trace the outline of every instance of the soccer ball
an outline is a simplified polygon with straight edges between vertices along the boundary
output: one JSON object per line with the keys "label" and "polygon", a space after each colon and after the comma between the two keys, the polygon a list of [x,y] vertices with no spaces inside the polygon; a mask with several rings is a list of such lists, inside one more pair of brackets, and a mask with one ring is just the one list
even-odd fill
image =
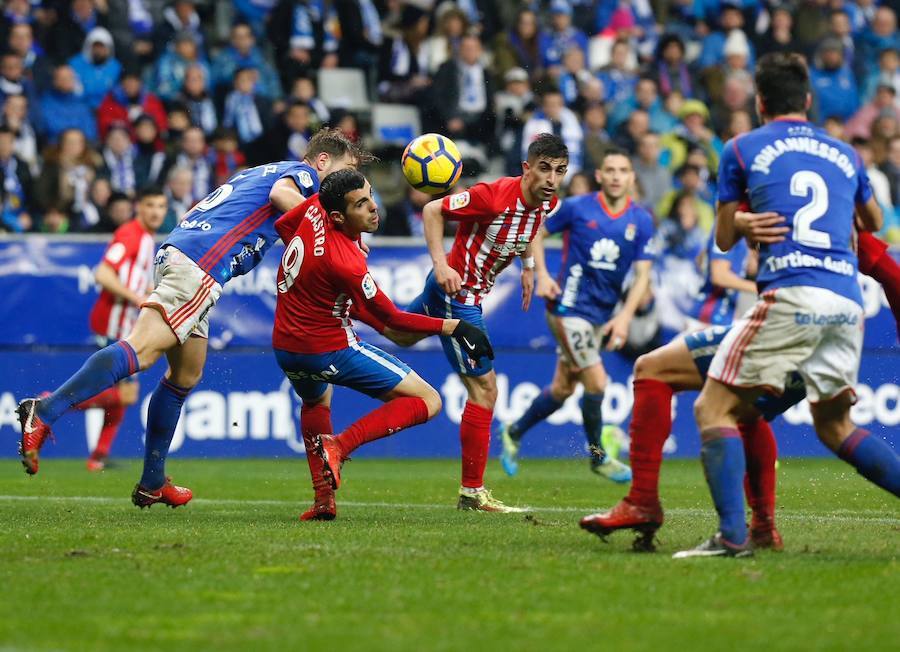
{"label": "soccer ball", "polygon": [[454,142],[445,136],[433,133],[429,133],[418,137],[408,144],[401,158],[401,163],[404,175],[411,186],[425,193],[434,194],[446,192],[456,184],[462,174],[462,164],[460,154]]}

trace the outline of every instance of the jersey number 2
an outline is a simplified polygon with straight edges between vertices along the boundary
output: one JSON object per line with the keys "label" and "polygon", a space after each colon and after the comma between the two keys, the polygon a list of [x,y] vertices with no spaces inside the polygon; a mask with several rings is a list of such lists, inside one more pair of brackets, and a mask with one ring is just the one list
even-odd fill
{"label": "jersey number 2", "polygon": [[812,223],[825,215],[828,209],[828,189],[825,180],[817,173],[810,171],[800,171],[791,176],[790,189],[792,196],[805,197],[810,196],[809,202],[795,213],[794,222],[793,238],[795,242],[811,247],[827,249],[831,247],[831,238],[829,233],[812,228]]}

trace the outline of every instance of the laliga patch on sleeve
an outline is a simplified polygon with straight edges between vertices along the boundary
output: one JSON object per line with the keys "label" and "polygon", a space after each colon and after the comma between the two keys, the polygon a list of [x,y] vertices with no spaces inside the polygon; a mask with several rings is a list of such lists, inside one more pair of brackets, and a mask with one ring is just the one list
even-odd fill
{"label": "laliga patch on sleeve", "polygon": [[123,258],[126,252],[126,248],[124,244],[120,242],[114,242],[109,248],[105,256],[106,261],[114,265],[118,264]]}
{"label": "laliga patch on sleeve", "polygon": [[362,281],[362,287],[363,293],[366,299],[372,299],[377,293],[377,287],[373,278],[370,273],[366,273]]}
{"label": "laliga patch on sleeve", "polygon": [[312,189],[314,184],[311,176],[309,172],[305,170],[300,170],[297,174],[297,178],[301,186],[306,189]]}
{"label": "laliga patch on sleeve", "polygon": [[470,194],[468,191],[461,193],[450,196],[449,201],[449,210],[456,210],[466,207],[470,202]]}

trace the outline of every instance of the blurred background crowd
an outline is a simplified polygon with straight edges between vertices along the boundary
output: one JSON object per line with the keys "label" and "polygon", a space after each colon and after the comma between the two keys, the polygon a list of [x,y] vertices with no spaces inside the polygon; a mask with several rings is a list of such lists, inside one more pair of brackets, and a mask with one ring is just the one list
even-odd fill
{"label": "blurred background crowd", "polygon": [[[302,158],[309,138],[320,125],[332,125],[376,150],[383,162],[370,172],[385,216],[381,230],[388,235],[421,235],[421,208],[429,197],[400,183],[397,142],[419,130],[446,133],[460,145],[466,168],[464,183],[519,172],[523,150],[537,133],[548,131],[562,135],[572,152],[566,193],[591,192],[595,164],[612,143],[631,153],[637,175],[636,199],[655,213],[663,252],[675,260],[694,261],[702,251],[713,220],[718,159],[725,141],[757,125],[752,74],[755,60],[766,51],[799,51],[809,60],[814,97],[811,118],[836,137],[852,143],[862,157],[887,218],[883,237],[900,244],[900,63],[896,0],[551,0],[402,1],[398,0],[5,0],[0,21],[0,174],[2,178],[2,230],[14,232],[110,232],[132,216],[132,196],[144,185],[164,186],[171,206],[163,231],[172,230],[186,210],[241,167],[272,160]],[[379,106],[411,108],[416,119],[407,129],[380,126],[373,116]],[[362,103],[324,86],[352,69],[350,95],[362,96]]]}

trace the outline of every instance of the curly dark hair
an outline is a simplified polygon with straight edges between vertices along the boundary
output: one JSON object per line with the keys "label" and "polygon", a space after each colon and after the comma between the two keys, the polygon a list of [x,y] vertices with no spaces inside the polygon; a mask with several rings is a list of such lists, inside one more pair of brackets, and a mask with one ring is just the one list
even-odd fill
{"label": "curly dark hair", "polygon": [[319,191],[319,199],[328,214],[334,211],[342,213],[346,207],[346,194],[364,187],[366,182],[365,175],[354,169],[346,168],[329,174],[322,180]]}

